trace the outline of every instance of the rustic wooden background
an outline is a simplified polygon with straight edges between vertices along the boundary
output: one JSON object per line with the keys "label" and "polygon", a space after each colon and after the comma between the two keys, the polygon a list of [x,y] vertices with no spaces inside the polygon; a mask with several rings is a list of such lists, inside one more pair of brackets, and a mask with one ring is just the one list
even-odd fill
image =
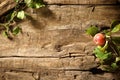
{"label": "rustic wooden background", "polygon": [[[89,27],[91,25],[95,25],[110,26],[110,25],[113,19],[114,20],[120,19],[120,7],[118,3],[118,0],[45,0],[43,1],[47,4],[46,7],[37,10],[27,9],[28,10],[26,11],[30,13],[31,17],[27,18],[23,21],[18,23],[18,24],[22,29],[23,33],[20,34],[11,41],[0,35],[0,80],[120,80],[120,78],[119,74],[107,73],[103,72],[99,73],[99,70],[95,70],[98,65],[97,62],[92,54],[92,50],[93,50],[95,46],[92,41],[91,37],[85,34],[85,29]],[[14,0],[1,0],[0,3],[0,9],[1,11],[0,16],[2,16],[5,12],[9,10],[15,6]]]}

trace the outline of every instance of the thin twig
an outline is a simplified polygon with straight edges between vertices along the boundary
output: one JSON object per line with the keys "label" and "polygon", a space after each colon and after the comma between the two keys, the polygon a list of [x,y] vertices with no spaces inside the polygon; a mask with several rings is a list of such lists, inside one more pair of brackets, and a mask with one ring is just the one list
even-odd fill
{"label": "thin twig", "polygon": [[119,52],[117,48],[116,44],[114,44],[110,39],[110,46],[115,53],[119,56],[120,56]]}

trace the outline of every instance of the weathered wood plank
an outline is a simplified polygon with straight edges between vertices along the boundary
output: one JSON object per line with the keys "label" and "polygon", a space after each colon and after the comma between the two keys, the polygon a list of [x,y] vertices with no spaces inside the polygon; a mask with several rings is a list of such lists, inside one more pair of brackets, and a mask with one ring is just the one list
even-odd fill
{"label": "weathered wood plank", "polygon": [[59,28],[64,29],[73,27],[71,28],[77,28],[82,29],[86,27],[86,26],[90,26],[87,24],[103,24],[107,26],[112,22],[112,20],[120,19],[120,14],[118,12],[120,11],[120,7],[118,6],[90,6],[92,7],[88,6],[84,6],[76,5],[70,6],[72,5],[69,5],[65,6],[49,6],[36,11],[37,13],[36,17],[37,16],[35,20],[42,20],[37,22],[42,24],[38,26],[36,26],[34,27],[41,29],[39,28],[43,29],[46,28],[51,29],[55,29]]}
{"label": "weathered wood plank", "polygon": [[44,71],[46,70],[43,71],[45,72],[41,72],[40,75],[41,76],[40,79],[51,80],[97,80],[95,79],[100,80],[111,80],[115,79],[118,80],[114,75],[113,77],[112,73],[104,73],[100,75],[95,75],[88,71],[85,72],[84,70],[84,72],[80,71],[59,71],[55,70],[57,71],[53,70],[55,71],[49,70]]}
{"label": "weathered wood plank", "polygon": [[[103,1],[99,0],[88,0],[90,1],[86,0],[82,1],[84,0],[73,0],[75,1],[71,0],[51,0],[53,1],[49,0],[45,0],[43,1],[49,4],[115,4],[119,1],[115,0],[108,0],[110,1],[101,0]],[[15,7],[16,4],[14,0],[1,0],[0,3],[0,9],[1,11],[0,16],[6,12],[14,7]]]}
{"label": "weathered wood plank", "polygon": [[[32,80],[45,80],[43,79],[48,80],[97,80],[95,79],[100,80],[112,80],[116,79],[114,80],[119,80],[120,77],[115,75],[115,74],[111,73],[103,73],[99,75],[100,74],[95,75],[88,71],[83,71],[85,72],[81,71],[72,71],[56,70],[51,70],[48,69],[44,70],[40,70],[37,72],[28,72],[16,71],[14,70],[10,71],[0,72],[0,79],[2,80],[6,79],[4,80],[29,80],[27,79]],[[118,73],[117,73],[118,76],[120,74]]]}
{"label": "weathered wood plank", "polygon": [[[81,32],[81,30],[77,29],[71,29],[73,30],[67,29],[69,30],[65,29],[67,30],[52,30],[42,31],[38,33],[30,32],[32,33],[24,33],[24,35],[19,35],[19,38],[17,39],[13,42],[4,39],[4,40],[0,42],[1,45],[0,46],[1,48],[0,49],[1,53],[0,51],[0,57],[4,57],[17,56],[40,57],[60,57],[69,56],[69,55],[78,57],[80,56],[84,56],[86,55],[84,51],[87,44],[92,44],[92,40],[91,39],[93,39],[88,36],[84,34],[86,33]],[[89,41],[91,40],[91,42],[88,42],[89,39]],[[62,34],[67,34],[65,35]],[[27,36],[28,35],[30,36]],[[5,44],[6,43],[8,44]]]}
{"label": "weathered wood plank", "polygon": [[32,73],[28,73],[20,72],[5,72],[4,74],[4,78],[0,80],[5,80],[3,79],[8,80],[36,80],[32,75]]}
{"label": "weathered wood plank", "polygon": [[[49,4],[115,4],[119,1],[115,0],[108,0],[110,1],[102,0],[73,0],[75,1],[71,0],[45,0],[43,1]],[[16,4],[14,0],[1,0],[0,3],[0,9],[1,11],[0,16],[6,12],[14,7],[15,5]]]}
{"label": "weathered wood plank", "polygon": [[94,60],[94,56],[84,56],[86,57],[73,58],[75,57],[67,58],[31,58],[13,57],[9,58],[11,57],[5,58],[0,58],[0,68],[11,69],[20,69],[22,72],[22,70],[25,71],[23,70],[32,71],[38,71],[40,69],[71,69],[84,70],[88,70],[92,68],[97,66],[97,64]]}
{"label": "weathered wood plank", "polygon": [[[111,80],[115,78],[111,75],[113,74],[107,73],[109,74],[95,75],[91,74],[91,72],[85,71],[87,72],[75,71],[66,71],[63,73],[62,71],[60,72],[55,71],[57,72],[54,71],[49,72],[51,73],[47,72],[43,72],[46,73],[48,73],[48,75],[44,74],[40,79],[51,80],[49,79],[54,80],[97,80],[95,79],[99,80],[103,79],[101,80]],[[107,77],[108,76],[110,77]]]}
{"label": "weathered wood plank", "polygon": [[16,4],[14,0],[1,0],[0,3],[0,9],[1,13],[0,11],[0,16],[6,12],[14,7],[15,7]]}
{"label": "weathered wood plank", "polygon": [[108,1],[104,0],[45,0],[43,1],[49,4],[115,4],[119,1],[117,0],[106,0]]}

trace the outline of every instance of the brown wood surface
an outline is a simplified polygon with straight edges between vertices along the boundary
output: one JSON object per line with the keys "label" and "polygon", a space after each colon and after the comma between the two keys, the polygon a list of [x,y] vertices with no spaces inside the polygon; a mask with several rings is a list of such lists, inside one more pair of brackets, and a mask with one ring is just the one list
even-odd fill
{"label": "brown wood surface", "polygon": [[42,0],[48,4],[117,4],[118,0]]}
{"label": "brown wood surface", "polygon": [[[27,11],[31,11],[31,19],[30,17],[27,21],[27,19],[23,22],[19,24],[23,30],[23,34],[18,35],[13,41],[8,40],[2,36],[0,38],[0,48],[1,52],[0,53],[0,57],[1,67],[5,68],[22,69],[29,69],[33,70],[38,67],[39,68],[44,67],[50,69],[75,69],[88,70],[91,68],[96,66],[96,62],[94,60],[94,56],[92,56],[92,51],[94,48],[94,46],[92,42],[92,38],[91,38],[85,34],[85,29],[91,25],[93,24],[106,25],[110,25],[111,21],[119,18],[119,6],[95,6],[95,8],[93,12],[93,7],[76,5],[68,6],[56,6],[52,5],[47,7],[46,7],[39,10],[32,10],[34,11],[29,10]],[[89,56],[91,61],[88,62],[89,58],[88,59],[85,57]]]}
{"label": "brown wood surface", "polygon": [[[106,0],[108,1],[104,0],[44,0],[44,3],[51,4],[65,4],[69,5],[74,4],[87,4],[85,5],[94,4],[112,4],[113,5],[118,3],[118,0]],[[0,7],[0,12],[1,10],[0,16],[6,12],[14,7],[15,7],[16,4],[14,0],[1,0],[0,3],[1,4]]]}
{"label": "brown wood surface", "polygon": [[[0,80],[97,80],[120,80],[120,78],[116,75],[111,74],[113,73],[108,73],[98,74],[94,75],[90,70],[97,67],[98,65],[96,60],[92,53],[93,50],[95,46],[93,43],[92,38],[86,34],[85,33],[86,28],[87,28],[91,25],[97,25],[101,27],[108,26],[110,26],[111,22],[114,20],[120,19],[120,6],[118,5],[104,5],[107,4],[116,4],[116,0],[107,0],[109,1],[101,0],[88,0],[90,1],[84,0],[68,0],[70,1],[64,0],[44,0],[46,1],[50,4],[65,4],[60,6],[59,5],[47,5],[46,7],[35,10],[31,9],[27,9],[27,11],[31,16],[32,17],[27,17],[24,21],[16,23],[22,28],[22,33],[21,33],[17,36],[16,36],[11,40],[7,39],[1,35],[0,36]],[[89,5],[90,4],[102,4],[93,6]],[[88,4],[86,5],[79,5],[81,4]],[[73,4],[77,4],[78,5],[73,5]],[[0,10],[2,10],[1,6]]]}
{"label": "brown wood surface", "polygon": [[1,13],[0,11],[0,16],[5,13],[9,10],[15,7],[16,4],[14,0],[1,0],[0,3],[0,9]]}
{"label": "brown wood surface", "polygon": [[101,74],[101,76],[99,75],[93,75],[89,72],[77,71],[71,71],[57,70],[48,70],[50,69],[46,70],[42,70],[42,69],[38,71],[40,73],[26,72],[18,72],[17,70],[15,71],[11,71],[13,70],[4,72],[1,71],[0,74],[1,74],[0,79],[3,80],[29,80],[27,79],[32,80],[45,80],[43,79],[48,80],[97,80],[95,79],[100,80],[111,80],[115,79],[117,80],[120,78],[114,78],[112,74],[110,73],[105,74]]}
{"label": "brown wood surface", "polygon": [[[84,56],[86,57],[82,57],[74,58],[75,57],[71,58],[73,57],[69,58],[71,57],[65,58],[34,58],[33,56],[33,58],[15,57],[1,58],[0,61],[0,67],[2,68],[11,69],[18,70],[16,69],[20,70],[19,69],[22,71],[26,70],[29,71],[36,71],[40,69],[53,69],[60,70],[58,69],[62,70],[60,69],[67,70],[88,70],[92,68],[97,66],[97,65],[94,61],[94,57],[92,56]],[[89,59],[89,63],[88,61]]]}

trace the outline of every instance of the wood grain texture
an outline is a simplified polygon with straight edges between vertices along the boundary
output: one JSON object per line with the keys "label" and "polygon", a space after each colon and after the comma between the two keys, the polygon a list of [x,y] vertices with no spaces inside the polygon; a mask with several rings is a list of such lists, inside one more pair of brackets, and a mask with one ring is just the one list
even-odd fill
{"label": "wood grain texture", "polygon": [[5,72],[4,74],[4,78],[0,79],[2,80],[4,79],[7,80],[35,80],[35,79],[32,75],[32,73],[28,73],[20,72]]}
{"label": "wood grain texture", "polygon": [[[73,69],[77,69],[88,70],[91,68],[96,66],[96,61],[94,60],[94,56],[92,56],[92,49],[93,51],[95,45],[93,44],[92,39],[91,37],[85,34],[85,29],[89,27],[89,26],[93,24],[96,25],[96,24],[101,25],[105,25],[109,26],[112,20],[114,19],[118,19],[119,15],[118,11],[120,11],[118,6],[96,6],[94,11],[92,11],[93,7],[76,5],[72,6],[58,6],[50,5],[52,6],[45,7],[38,10],[33,10],[29,9],[26,11],[31,11],[31,18],[30,16],[28,21],[27,18],[25,21],[18,24],[22,29],[23,33],[15,37],[13,41],[8,40],[2,36],[0,36],[0,47],[1,52],[0,53],[1,67],[6,67],[11,68],[15,67],[16,68],[26,69],[31,68],[36,68],[38,65],[38,68],[45,67],[52,69],[52,68]],[[91,58],[87,59],[86,60],[86,56],[90,56]],[[88,62],[89,59],[93,60]],[[82,64],[84,64],[85,62],[85,66],[81,65]],[[71,63],[68,62],[71,61]]]}
{"label": "wood grain texture", "polygon": [[[92,69],[97,67],[98,63],[94,57],[92,52],[95,46],[93,42],[92,43],[92,38],[86,34],[85,33],[86,28],[87,28],[91,25],[98,25],[99,27],[110,26],[110,25],[113,19],[114,20],[120,19],[120,7],[117,5],[113,5],[112,4],[116,4],[117,0],[79,0],[44,0],[49,4],[45,7],[35,10],[31,9],[27,9],[27,12],[30,12],[31,17],[27,17],[24,21],[16,23],[22,28],[22,33],[21,33],[17,36],[14,37],[13,40],[9,40],[4,37],[0,34],[0,80],[97,80],[120,80],[119,74],[106,73],[98,74],[94,75],[91,70]],[[50,4],[65,4],[60,6],[58,5],[48,5]],[[92,6],[88,4],[96,4],[95,6]],[[88,5],[78,5],[80,4],[86,4]],[[111,4],[111,5],[104,5],[106,4]],[[100,4],[102,5],[97,5]]]}
{"label": "wood grain texture", "polygon": [[[75,70],[88,70],[92,68],[97,66],[97,65],[94,61],[94,57],[92,56],[84,56],[86,57],[72,58],[73,57],[69,58],[31,58],[13,57],[9,58],[11,57],[5,58],[1,58],[0,61],[0,67],[3,68],[17,70],[18,68],[18,70],[20,69],[22,71],[26,70],[27,71],[38,71],[40,69],[56,69],[60,70],[58,69],[68,70],[66,69],[70,70],[74,69]],[[89,59],[89,63],[88,61]]]}
{"label": "wood grain texture", "polygon": [[[87,44],[92,44],[92,39],[88,36],[82,32],[78,29],[74,29],[70,30],[71,29],[62,30],[58,29],[60,30],[51,30],[41,31],[36,33],[32,32],[22,33],[25,35],[19,35],[17,39],[16,38],[14,42],[13,42],[4,39],[4,40],[0,42],[1,43],[1,47],[0,51],[1,49],[0,56],[3,57],[9,56],[7,57],[14,56],[26,56],[33,57],[31,56],[38,57],[59,57],[57,58],[64,56],[62,57],[66,56],[69,56],[69,54],[72,56],[85,56],[85,52],[84,51],[86,47]],[[33,27],[29,25],[29,29],[31,27]],[[91,40],[89,43],[88,40]],[[65,34],[67,35],[64,35]],[[33,35],[35,36],[32,36]],[[9,44],[6,44],[7,43]]]}
{"label": "wood grain texture", "polygon": [[[69,28],[73,27],[71,28],[76,28],[83,29],[83,31],[85,27],[89,26],[89,24],[103,24],[107,26],[110,26],[111,22],[114,20],[120,19],[120,14],[118,12],[120,11],[119,6],[89,6],[73,5],[69,5],[65,6],[49,6],[36,11],[38,15],[37,15],[36,19],[38,19],[42,20],[38,22],[43,23],[43,26],[46,26],[42,28],[48,28],[50,29],[54,29],[59,27],[56,26],[60,26],[59,28],[60,28],[64,28],[65,29],[69,27]],[[42,27],[42,24],[38,27],[40,28],[40,26]]]}
{"label": "wood grain texture", "polygon": [[[95,79],[100,80],[111,80],[116,79],[114,80],[119,80],[119,77],[115,77],[112,73],[104,73],[100,75],[94,75],[90,72],[86,71],[69,71],[59,70],[55,70],[45,69],[47,70],[42,69],[42,70],[37,71],[39,72],[25,72],[14,70],[2,72],[1,70],[0,75],[0,79],[3,80],[29,80],[27,79],[32,80],[45,80],[43,79],[48,80],[97,80]],[[119,76],[119,73],[118,74]]]}
{"label": "wood grain texture", "polygon": [[44,2],[46,2],[48,4],[115,4],[119,1],[117,0],[106,0],[108,1],[104,0],[44,0]]}
{"label": "wood grain texture", "polygon": [[1,0],[0,3],[0,9],[1,13],[0,11],[0,16],[11,9],[15,7],[16,4],[14,0]]}

